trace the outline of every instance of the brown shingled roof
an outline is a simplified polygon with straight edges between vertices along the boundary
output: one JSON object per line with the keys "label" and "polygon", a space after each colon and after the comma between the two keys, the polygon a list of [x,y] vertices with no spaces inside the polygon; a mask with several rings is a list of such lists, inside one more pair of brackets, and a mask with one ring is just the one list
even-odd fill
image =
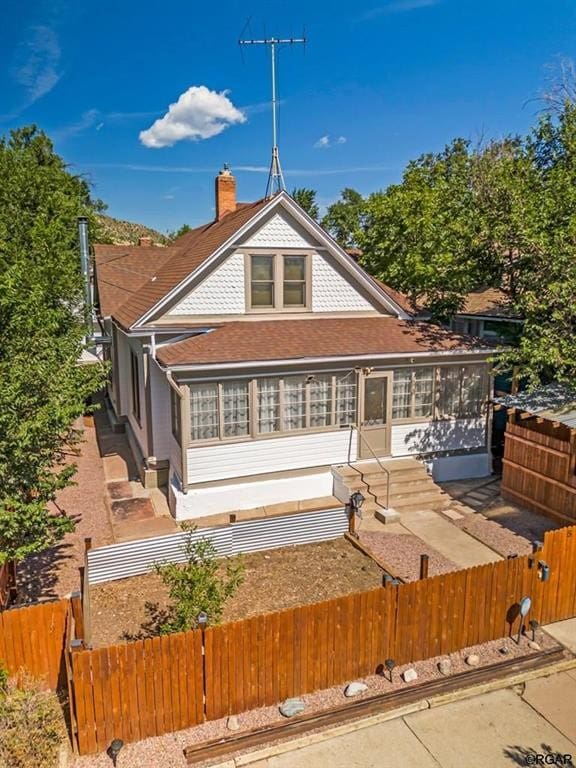
{"label": "brown shingled roof", "polygon": [[96,271],[100,311],[103,317],[114,315],[119,308],[128,301],[130,297],[151,279],[167,260],[175,254],[175,248],[131,246],[123,246],[99,244],[94,246]]}
{"label": "brown shingled roof", "polygon": [[264,321],[251,322],[241,321],[224,324],[207,333],[161,347],[156,357],[166,366],[296,359],[307,358],[337,357],[428,352],[459,351],[464,353],[478,349],[489,351],[488,345],[480,340],[457,334],[427,323],[410,322],[384,316],[364,318],[314,318],[302,320]]}
{"label": "brown shingled roof", "polygon": [[496,288],[486,288],[469,293],[466,297],[464,307],[460,310],[459,314],[486,316],[487,317],[515,317],[508,298],[504,292]]}
{"label": "brown shingled roof", "polygon": [[[100,245],[95,247],[96,255],[98,287],[103,315],[113,314],[115,319],[126,328],[132,325],[206,260],[270,201],[261,200],[250,204],[240,204],[237,209],[220,220],[196,228],[179,237],[170,248],[153,248]],[[116,255],[118,257],[116,265],[123,273],[110,269]]]}

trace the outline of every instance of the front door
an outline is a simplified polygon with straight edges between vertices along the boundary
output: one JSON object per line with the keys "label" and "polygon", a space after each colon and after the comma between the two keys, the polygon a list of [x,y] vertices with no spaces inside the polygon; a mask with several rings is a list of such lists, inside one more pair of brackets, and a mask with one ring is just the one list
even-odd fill
{"label": "front door", "polygon": [[359,448],[359,456],[366,459],[390,455],[390,430],[392,373],[373,373],[364,377],[362,389],[360,429],[361,433]]}

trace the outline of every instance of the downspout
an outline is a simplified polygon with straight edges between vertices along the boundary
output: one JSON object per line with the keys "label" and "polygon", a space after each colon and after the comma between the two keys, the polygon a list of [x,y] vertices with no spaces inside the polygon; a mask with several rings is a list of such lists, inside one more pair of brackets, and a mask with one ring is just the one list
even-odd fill
{"label": "downspout", "polygon": [[181,465],[181,478],[182,492],[187,495],[188,489],[188,478],[187,441],[184,436],[187,436],[190,422],[189,413],[189,401],[173,378],[172,372],[169,369],[166,373],[166,377],[170,386],[176,393],[180,400],[180,443]]}
{"label": "downspout", "polygon": [[92,291],[90,269],[89,242],[88,237],[88,219],[85,217],[78,217],[78,224],[79,246],[80,254],[81,270],[83,282],[84,302],[84,314],[87,330],[87,340],[91,339],[94,331],[93,322],[93,312]]}

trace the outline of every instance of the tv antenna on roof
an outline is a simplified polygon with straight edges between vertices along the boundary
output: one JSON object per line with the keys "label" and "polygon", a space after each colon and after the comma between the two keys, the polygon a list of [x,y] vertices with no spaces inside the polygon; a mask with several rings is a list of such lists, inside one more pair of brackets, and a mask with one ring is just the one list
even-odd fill
{"label": "tv antenna on roof", "polygon": [[270,168],[266,191],[266,198],[270,197],[277,192],[284,191],[286,187],[280,161],[277,140],[278,129],[277,128],[277,103],[276,80],[276,46],[285,45],[302,44],[306,43],[306,37],[296,38],[273,38],[251,39],[239,39],[239,45],[270,45],[271,55],[272,109],[272,155]]}

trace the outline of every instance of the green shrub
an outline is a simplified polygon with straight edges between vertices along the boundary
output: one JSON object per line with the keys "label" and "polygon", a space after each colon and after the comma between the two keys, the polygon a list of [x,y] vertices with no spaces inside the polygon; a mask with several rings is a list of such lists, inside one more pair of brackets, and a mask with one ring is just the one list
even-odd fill
{"label": "green shrub", "polygon": [[0,694],[0,765],[4,768],[53,768],[58,765],[59,749],[67,737],[62,711],[56,694],[41,690],[37,682],[30,680],[24,680],[19,688],[13,681],[8,681]]}
{"label": "green shrub", "polygon": [[196,529],[189,526],[185,545],[186,561],[184,565],[174,564],[155,564],[155,568],[168,588],[172,603],[169,610],[169,619],[159,626],[161,634],[188,630],[197,627],[197,617],[202,611],[208,615],[208,624],[216,624],[221,620],[226,600],[234,594],[242,582],[244,566],[240,558],[233,562],[225,557],[225,568],[222,559],[218,560],[215,547],[211,540],[204,538],[194,542],[192,535]]}

